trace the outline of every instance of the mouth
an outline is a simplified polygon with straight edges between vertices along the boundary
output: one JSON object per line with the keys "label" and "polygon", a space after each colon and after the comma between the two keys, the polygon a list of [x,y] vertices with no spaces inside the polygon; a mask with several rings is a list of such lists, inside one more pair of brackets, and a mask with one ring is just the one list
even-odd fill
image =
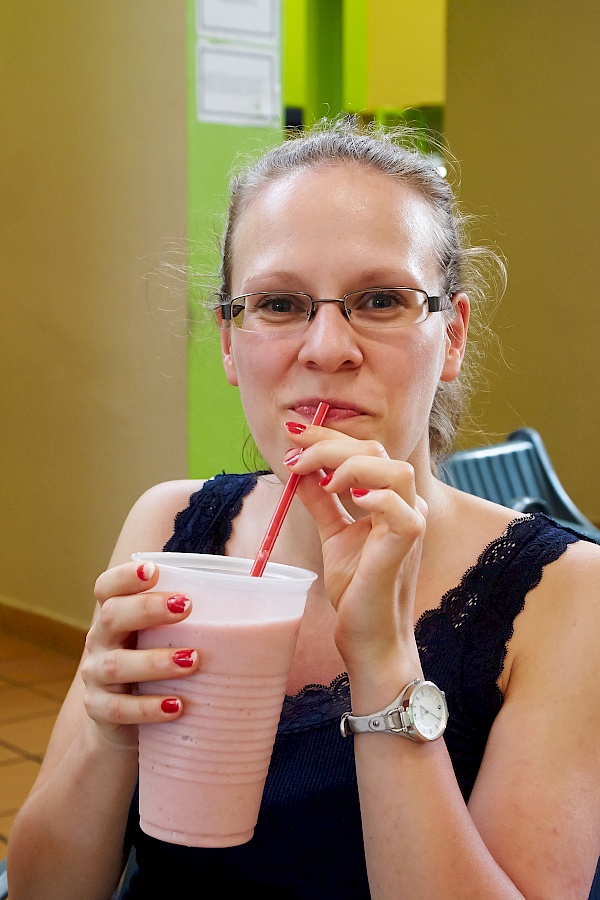
{"label": "mouth", "polygon": [[318,404],[323,400],[329,404],[329,408],[325,422],[341,421],[365,414],[363,410],[352,404],[339,399],[323,397],[318,399],[303,399],[298,402],[294,403],[290,407],[296,416],[307,419],[311,421],[316,411]]}

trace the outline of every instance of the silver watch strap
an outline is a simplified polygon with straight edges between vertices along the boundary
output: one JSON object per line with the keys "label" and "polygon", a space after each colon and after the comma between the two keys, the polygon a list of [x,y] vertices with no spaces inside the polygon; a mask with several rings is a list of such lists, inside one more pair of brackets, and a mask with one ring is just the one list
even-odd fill
{"label": "silver watch strap", "polygon": [[340,728],[343,738],[352,733],[385,732],[403,735],[412,740],[416,740],[409,732],[410,723],[407,712],[402,707],[404,697],[408,690],[421,682],[421,678],[417,678],[407,684],[396,698],[389,704],[381,710],[373,714],[364,716],[355,716],[350,713],[343,714],[340,723]]}

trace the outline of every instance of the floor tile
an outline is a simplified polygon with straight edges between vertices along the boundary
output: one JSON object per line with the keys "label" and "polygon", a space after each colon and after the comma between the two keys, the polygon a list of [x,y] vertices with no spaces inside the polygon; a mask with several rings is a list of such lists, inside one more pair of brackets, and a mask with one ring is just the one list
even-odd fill
{"label": "floor tile", "polygon": [[15,816],[28,795],[38,773],[57,714],[77,669],[78,660],[5,633],[0,633],[0,861],[6,857],[8,839]]}
{"label": "floor tile", "polygon": [[10,749],[1,745],[0,746],[0,765],[4,765],[6,763],[11,763],[15,760],[24,758],[21,754],[16,750]]}
{"label": "floor tile", "polygon": [[0,723],[7,721],[28,718],[45,714],[57,715],[60,708],[60,702],[39,692],[20,687],[4,687],[0,692]]}
{"label": "floor tile", "polygon": [[60,704],[64,700],[72,682],[72,678],[68,678],[46,683],[41,683],[36,685],[36,691],[60,702]]}
{"label": "floor tile", "polygon": [[0,633],[0,659],[7,659],[24,657],[34,655],[40,652],[39,647],[35,644],[13,636],[4,633]]}
{"label": "floor tile", "polygon": [[16,816],[16,811],[15,813],[4,815],[0,815],[0,860],[6,855],[6,843],[8,839],[12,825]]}
{"label": "floor tile", "polygon": [[0,679],[8,680],[14,683],[33,684],[65,679],[74,675],[77,668],[77,661],[68,657],[49,650],[40,650],[35,655],[20,658],[0,659]]}
{"label": "floor tile", "polygon": [[[17,750],[41,760],[45,752],[56,717],[56,715],[46,715],[16,722],[0,723],[0,743],[9,748]],[[2,796],[0,790],[0,810],[2,806]]]}
{"label": "floor tile", "polygon": [[10,765],[0,766],[0,815],[4,816],[15,815],[25,801],[36,778],[40,767],[39,763],[29,760],[21,760]]}

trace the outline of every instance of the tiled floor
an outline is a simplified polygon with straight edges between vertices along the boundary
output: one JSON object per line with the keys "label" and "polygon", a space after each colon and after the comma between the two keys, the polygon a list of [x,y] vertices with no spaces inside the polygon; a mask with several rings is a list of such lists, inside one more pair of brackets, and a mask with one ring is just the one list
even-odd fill
{"label": "tiled floor", "polygon": [[5,858],[8,836],[16,813],[26,798],[39,770],[56,716],[77,667],[78,660],[9,635],[0,633],[0,859]]}

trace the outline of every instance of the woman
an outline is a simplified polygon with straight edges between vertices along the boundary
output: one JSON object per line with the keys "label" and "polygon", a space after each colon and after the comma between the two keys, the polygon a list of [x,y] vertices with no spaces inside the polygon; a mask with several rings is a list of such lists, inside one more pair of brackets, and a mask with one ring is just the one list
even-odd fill
{"label": "woman", "polygon": [[[130,897],[213,896],[228,888],[255,888],[260,897],[319,898],[559,898],[587,899],[599,850],[599,685],[600,549],[541,516],[526,516],[454,490],[434,478],[435,461],[455,431],[469,316],[468,259],[449,187],[428,160],[397,145],[385,134],[363,134],[340,122],[278,147],[233,183],[218,309],[225,375],[239,389],[252,435],[273,472],[158,485],[137,501],[122,530],[109,568],[96,582],[98,608],[80,669],[61,711],[38,779],[13,828],[9,850],[10,900],[107,898],[115,885],[129,841],[136,845],[140,870]],[[190,612],[153,589],[158,572],[131,562],[131,552],[164,548],[253,558],[290,470],[304,476],[270,559],[318,572],[307,604],[255,838],[239,847],[208,851],[163,844],[140,833],[135,799],[126,825],[137,776],[137,725],[171,720],[183,712],[180,698],[137,696],[130,685],[155,678],[185,677],[202,665],[202,653],[181,654],[133,649],[136,630],[185,618]],[[445,695],[450,716],[445,732],[440,694],[440,721],[429,734],[369,731],[368,719],[410,697],[417,679],[430,679]],[[323,428],[308,424],[319,399],[331,405]]]}

